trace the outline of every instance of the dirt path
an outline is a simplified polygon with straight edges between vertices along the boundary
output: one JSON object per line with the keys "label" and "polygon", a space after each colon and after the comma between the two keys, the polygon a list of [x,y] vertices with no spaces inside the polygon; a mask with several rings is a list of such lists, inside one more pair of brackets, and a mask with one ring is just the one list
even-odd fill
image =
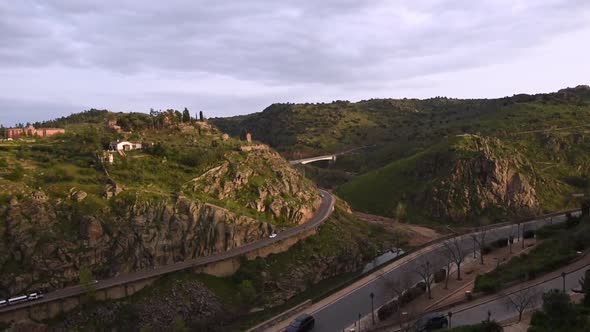
{"label": "dirt path", "polygon": [[402,223],[398,222],[396,219],[370,214],[358,212],[354,212],[355,215],[361,219],[370,223],[377,224],[394,233],[399,233],[409,240],[408,244],[411,246],[419,246],[429,242],[442,236],[442,234],[438,233],[436,230],[422,226]]}

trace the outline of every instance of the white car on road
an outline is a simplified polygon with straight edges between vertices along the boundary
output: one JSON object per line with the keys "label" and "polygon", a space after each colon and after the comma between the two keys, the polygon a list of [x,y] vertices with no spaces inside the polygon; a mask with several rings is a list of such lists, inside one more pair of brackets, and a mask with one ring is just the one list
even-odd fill
{"label": "white car on road", "polygon": [[276,237],[278,235],[274,232],[271,234],[270,234],[269,238],[271,238],[271,239]]}

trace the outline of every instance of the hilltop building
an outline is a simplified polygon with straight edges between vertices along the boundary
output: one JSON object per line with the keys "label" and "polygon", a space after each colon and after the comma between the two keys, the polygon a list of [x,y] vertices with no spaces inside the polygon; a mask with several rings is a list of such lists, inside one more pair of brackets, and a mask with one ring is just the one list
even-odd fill
{"label": "hilltop building", "polygon": [[107,125],[106,125],[108,129],[118,133],[122,131],[122,127],[117,124],[117,120],[115,119],[110,119],[107,121]]}
{"label": "hilltop building", "polygon": [[61,128],[38,128],[38,129],[31,125],[29,125],[23,128],[6,128],[6,134],[7,138],[16,138],[22,136],[34,136],[47,137],[59,134],[65,133],[65,129]]}
{"label": "hilltop building", "polygon": [[109,146],[110,150],[123,151],[128,151],[140,149],[142,148],[142,144],[140,143],[135,143],[127,141],[119,141],[115,142],[111,142]]}

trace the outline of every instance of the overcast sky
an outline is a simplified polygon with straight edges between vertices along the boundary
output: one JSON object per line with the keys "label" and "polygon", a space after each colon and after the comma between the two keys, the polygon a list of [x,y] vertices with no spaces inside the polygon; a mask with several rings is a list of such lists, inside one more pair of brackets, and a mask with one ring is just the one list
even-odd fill
{"label": "overcast sky", "polygon": [[159,109],[187,107],[194,112],[202,110],[210,117],[258,112],[274,102],[317,102],[344,99],[354,101],[376,97],[496,97],[521,93],[547,92],[590,82],[590,0],[387,0],[301,0],[297,1],[251,0],[228,1],[174,0],[103,0],[95,2],[75,0],[0,0],[0,124],[49,119],[94,107],[120,111],[147,111],[151,108]]}

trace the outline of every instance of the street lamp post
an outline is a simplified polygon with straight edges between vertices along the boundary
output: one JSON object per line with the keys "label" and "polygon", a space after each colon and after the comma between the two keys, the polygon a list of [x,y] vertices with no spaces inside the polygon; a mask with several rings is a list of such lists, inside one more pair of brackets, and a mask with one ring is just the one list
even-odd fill
{"label": "street lamp post", "polygon": [[453,313],[450,311],[448,313],[449,320],[448,325],[449,328],[452,328],[451,322],[452,316]]}
{"label": "street lamp post", "polygon": [[372,292],[370,293],[371,303],[371,308],[372,320],[372,324],[375,325],[375,321],[374,306],[374,298],[375,294]]}
{"label": "street lamp post", "polygon": [[361,315],[359,312],[358,317],[358,331],[360,332],[361,330]]}
{"label": "street lamp post", "polygon": [[566,290],[566,283],[565,285],[566,272],[562,272],[561,277],[562,275],[563,287],[563,291],[565,294]]}

